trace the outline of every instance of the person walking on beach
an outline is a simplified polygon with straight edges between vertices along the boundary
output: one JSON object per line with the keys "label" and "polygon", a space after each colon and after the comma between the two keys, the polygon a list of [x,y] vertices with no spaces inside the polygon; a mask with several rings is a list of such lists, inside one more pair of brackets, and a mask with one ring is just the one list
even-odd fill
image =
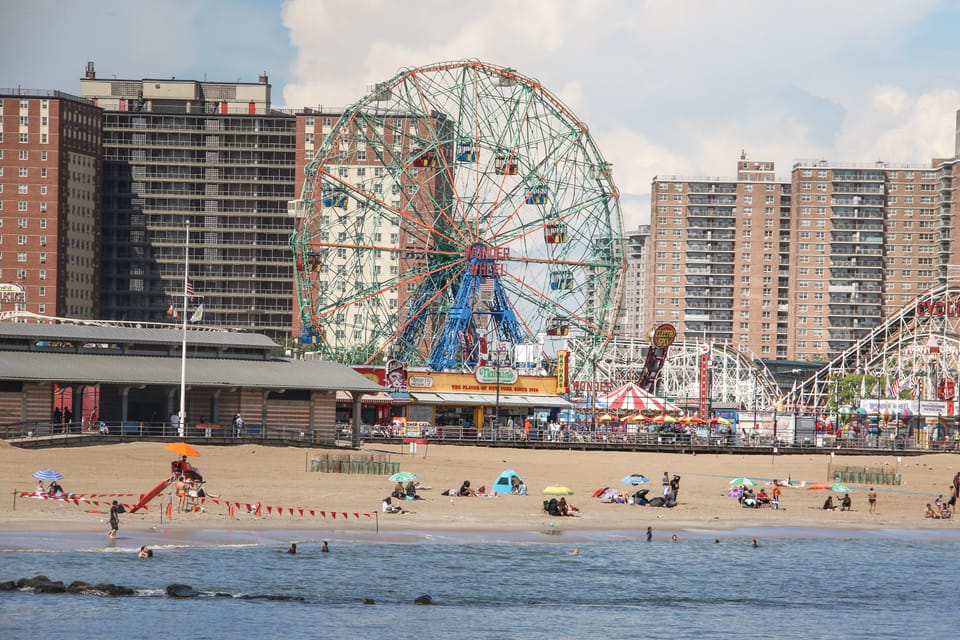
{"label": "person walking on beach", "polygon": [[244,422],[242,417],[240,413],[236,413],[233,419],[234,435],[238,438],[244,436],[243,432]]}
{"label": "person walking on beach", "polygon": [[117,500],[113,500],[112,503],[109,514],[110,529],[109,538],[116,538],[117,536],[119,525],[119,520],[120,506]]}
{"label": "person walking on beach", "polygon": [[668,496],[670,492],[670,478],[668,472],[664,471],[662,479],[662,491],[664,497]]}
{"label": "person walking on beach", "polygon": [[868,512],[871,513],[876,513],[877,493],[874,487],[871,487],[867,494],[868,503],[869,507]]}
{"label": "person walking on beach", "polygon": [[779,485],[775,479],[772,490],[772,507],[775,511],[779,509],[780,502],[781,490]]}

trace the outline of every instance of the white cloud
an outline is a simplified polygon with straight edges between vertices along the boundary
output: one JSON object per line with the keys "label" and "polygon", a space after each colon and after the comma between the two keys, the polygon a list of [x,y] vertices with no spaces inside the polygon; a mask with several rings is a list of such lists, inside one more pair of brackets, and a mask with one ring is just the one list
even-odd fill
{"label": "white cloud", "polygon": [[[776,161],[778,174],[785,177],[797,159],[822,158],[834,161],[870,162],[881,157],[891,162],[915,162],[952,153],[954,116],[960,97],[942,78],[953,78],[949,64],[938,59],[904,59],[916,26],[938,8],[938,0],[915,0],[907,10],[900,0],[847,1],[809,0],[803,3],[724,3],[689,0],[637,2],[627,0],[529,1],[488,0],[481,9],[469,3],[424,0],[413,5],[382,0],[356,0],[350,3],[289,0],[284,18],[298,55],[283,96],[289,106],[345,106],[361,97],[369,84],[391,78],[399,69],[472,57],[514,69],[539,80],[587,124],[602,153],[615,164],[614,176],[631,211],[624,216],[633,223],[649,216],[636,211],[636,203],[648,200],[651,180],[657,174],[731,176],[742,148],[754,159]],[[908,69],[911,85],[889,86],[892,66]]]}

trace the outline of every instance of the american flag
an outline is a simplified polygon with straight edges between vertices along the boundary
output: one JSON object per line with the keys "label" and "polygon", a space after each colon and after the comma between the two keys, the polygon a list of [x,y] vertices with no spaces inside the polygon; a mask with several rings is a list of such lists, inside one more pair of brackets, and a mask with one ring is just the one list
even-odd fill
{"label": "american flag", "polygon": [[889,381],[887,389],[887,398],[896,398],[899,394],[904,382],[900,377],[899,371],[897,371]]}
{"label": "american flag", "polygon": [[188,281],[186,284],[186,289],[185,289],[188,300],[193,300],[194,296],[194,291],[192,283]]}

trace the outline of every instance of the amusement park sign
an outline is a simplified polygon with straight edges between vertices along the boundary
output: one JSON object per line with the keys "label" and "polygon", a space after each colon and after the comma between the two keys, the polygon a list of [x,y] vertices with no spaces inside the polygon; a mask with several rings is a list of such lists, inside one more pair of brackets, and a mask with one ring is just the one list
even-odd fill
{"label": "amusement park sign", "polygon": [[917,302],[916,311],[917,316],[937,316],[960,317],[960,299],[949,301],[940,300],[934,301],[929,300]]}
{"label": "amusement park sign", "polygon": [[498,377],[500,384],[515,384],[519,378],[516,370],[512,368],[502,367],[499,368],[486,366],[482,366],[477,368],[475,375],[477,382],[484,384],[494,384],[498,383]]}
{"label": "amusement park sign", "polygon": [[952,402],[938,401],[895,399],[863,399],[860,406],[869,414],[876,414],[885,410],[889,410],[895,414],[899,414],[908,409],[911,415],[930,416],[945,416],[954,414],[956,405]]}

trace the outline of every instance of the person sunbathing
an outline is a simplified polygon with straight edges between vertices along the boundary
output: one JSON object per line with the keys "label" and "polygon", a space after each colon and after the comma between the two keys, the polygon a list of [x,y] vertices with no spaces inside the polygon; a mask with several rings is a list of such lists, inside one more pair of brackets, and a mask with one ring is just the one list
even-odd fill
{"label": "person sunbathing", "polygon": [[392,497],[388,496],[389,497],[384,498],[382,505],[382,511],[385,513],[403,513],[405,512],[402,507],[398,504],[393,504]]}

